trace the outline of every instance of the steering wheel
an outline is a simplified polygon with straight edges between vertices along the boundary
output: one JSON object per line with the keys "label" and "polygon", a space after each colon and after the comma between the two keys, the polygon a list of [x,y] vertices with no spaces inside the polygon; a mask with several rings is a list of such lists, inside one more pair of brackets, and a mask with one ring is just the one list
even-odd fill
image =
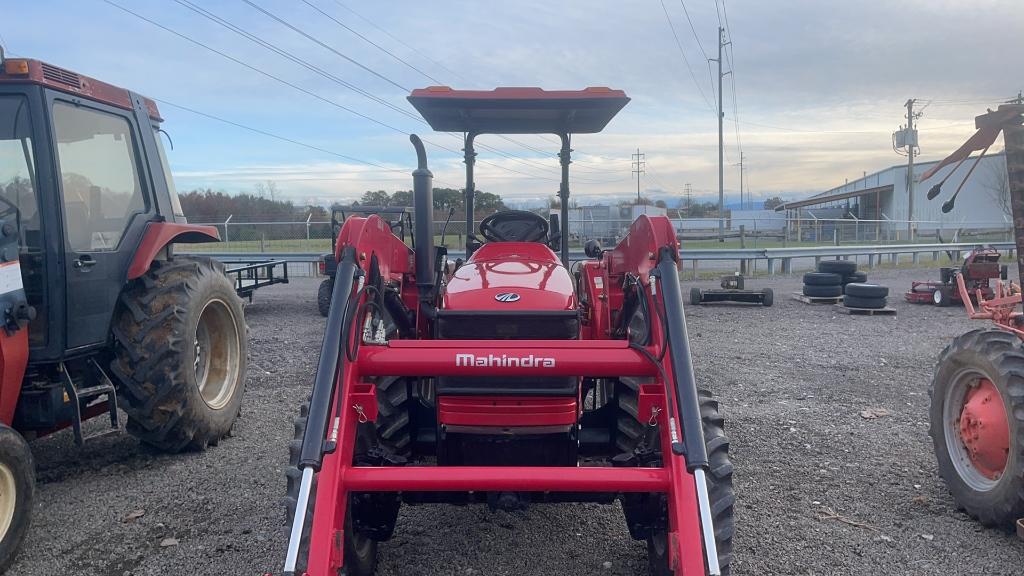
{"label": "steering wheel", "polygon": [[549,227],[547,220],[534,212],[518,210],[509,210],[495,213],[483,219],[480,223],[480,232],[488,241],[497,242],[542,242],[547,238]]}

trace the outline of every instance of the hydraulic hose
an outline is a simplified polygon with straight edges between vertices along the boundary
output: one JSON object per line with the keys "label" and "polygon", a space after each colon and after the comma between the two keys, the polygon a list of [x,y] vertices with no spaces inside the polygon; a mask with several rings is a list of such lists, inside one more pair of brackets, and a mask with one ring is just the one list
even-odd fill
{"label": "hydraulic hose", "polygon": [[665,328],[668,336],[669,350],[673,380],[675,384],[675,399],[683,434],[682,442],[673,436],[672,449],[676,454],[685,454],[688,471],[708,468],[708,459],[703,432],[698,393],[694,374],[682,301],[682,297],[676,261],[670,248],[664,247],[659,250],[659,261],[656,269],[660,272],[665,319]]}
{"label": "hydraulic hose", "polygon": [[311,396],[306,428],[304,432],[298,465],[299,469],[310,468],[318,472],[322,463],[324,442],[331,414],[332,402],[337,375],[343,367],[345,360],[342,355],[343,348],[347,345],[342,335],[346,333],[344,322],[352,291],[354,278],[358,270],[354,247],[347,247],[343,250],[341,261],[338,266],[315,379]]}

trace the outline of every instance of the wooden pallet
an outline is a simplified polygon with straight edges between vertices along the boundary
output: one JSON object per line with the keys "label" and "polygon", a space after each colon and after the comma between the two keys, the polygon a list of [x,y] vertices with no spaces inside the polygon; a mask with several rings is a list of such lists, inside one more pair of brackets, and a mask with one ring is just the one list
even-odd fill
{"label": "wooden pallet", "polygon": [[840,304],[843,300],[843,296],[831,297],[815,297],[807,296],[799,292],[791,292],[792,299],[808,304]]}
{"label": "wooden pallet", "polygon": [[879,315],[896,315],[898,310],[887,306],[883,308],[877,309],[861,308],[849,307],[839,304],[835,306],[838,312],[839,312],[851,315],[866,315],[870,316]]}

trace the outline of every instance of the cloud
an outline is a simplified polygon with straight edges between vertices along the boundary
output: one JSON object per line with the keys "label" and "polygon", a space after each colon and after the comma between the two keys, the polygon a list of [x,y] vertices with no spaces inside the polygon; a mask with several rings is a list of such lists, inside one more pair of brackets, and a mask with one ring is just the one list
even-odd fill
{"label": "cloud", "polygon": [[[908,3],[732,0],[728,5],[732,45],[727,62],[735,71],[725,84],[726,191],[735,197],[740,183],[731,85],[735,79],[740,133],[746,158],[746,185],[757,194],[817,192],[904,160],[891,151],[890,135],[903,121],[905,100],[920,98],[923,159],[940,158],[970,134],[972,117],[1022,88],[1005,55],[1024,53],[1024,13],[1018,0],[964,2],[912,0]],[[371,189],[409,188],[412,179],[400,173],[374,170],[340,158],[338,153],[409,173],[414,159],[405,132],[418,132],[444,147],[430,146],[430,160],[439,184],[461,187],[463,180],[459,137],[432,134],[424,124],[269,51],[177,5],[160,0],[121,1],[128,7],[281,79],[336,103],[331,105],[105,5],[59,0],[18,7],[21,21],[45,21],[64,35],[59,43],[24,26],[2,30],[12,52],[36,57],[154,96],[333,152],[328,154],[164,107],[165,126],[176,142],[171,157],[181,188],[208,186],[243,191],[262,179],[275,179],[297,196],[340,198]],[[634,99],[604,133],[574,138],[573,192],[583,198],[614,198],[636,188],[630,173],[630,155],[639,147],[649,162],[640,186],[679,195],[688,182],[696,194],[718,195],[717,120],[686,70],[659,4],[594,0],[491,2],[438,2],[348,3],[391,35],[384,33],[328,1],[313,2],[407,62],[401,63],[303,5],[285,0],[261,0],[260,5],[406,89],[441,82],[470,89],[516,84],[568,89],[600,84],[625,89]],[[480,149],[477,186],[513,199],[543,199],[558,190],[557,144],[541,137],[515,137],[528,146],[493,138],[483,139],[505,155]],[[203,3],[205,8],[333,75],[410,113],[403,91],[241,3]],[[718,16],[710,2],[688,4],[701,48],[676,2],[664,2],[707,100],[713,97],[713,83],[701,49],[715,57]],[[340,105],[374,118],[389,128],[341,110]]]}

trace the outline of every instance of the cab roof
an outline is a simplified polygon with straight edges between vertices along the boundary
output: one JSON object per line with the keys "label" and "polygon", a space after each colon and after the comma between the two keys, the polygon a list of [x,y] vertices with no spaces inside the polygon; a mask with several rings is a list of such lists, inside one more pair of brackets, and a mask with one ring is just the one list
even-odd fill
{"label": "cab roof", "polygon": [[[3,59],[3,65],[0,69],[0,83],[5,84],[22,83],[39,84],[49,88],[78,96],[127,110],[133,110],[130,94],[128,90],[38,60],[8,57]],[[142,97],[151,118],[158,121],[162,120],[155,102],[151,98]]]}
{"label": "cab roof", "polygon": [[600,87],[592,87],[574,91],[563,90],[549,91],[532,87],[504,87],[491,90],[456,90],[444,85],[412,90],[408,99],[435,131],[454,132],[517,134],[549,133],[555,134],[599,133],[608,123],[630,100],[623,91]]}

